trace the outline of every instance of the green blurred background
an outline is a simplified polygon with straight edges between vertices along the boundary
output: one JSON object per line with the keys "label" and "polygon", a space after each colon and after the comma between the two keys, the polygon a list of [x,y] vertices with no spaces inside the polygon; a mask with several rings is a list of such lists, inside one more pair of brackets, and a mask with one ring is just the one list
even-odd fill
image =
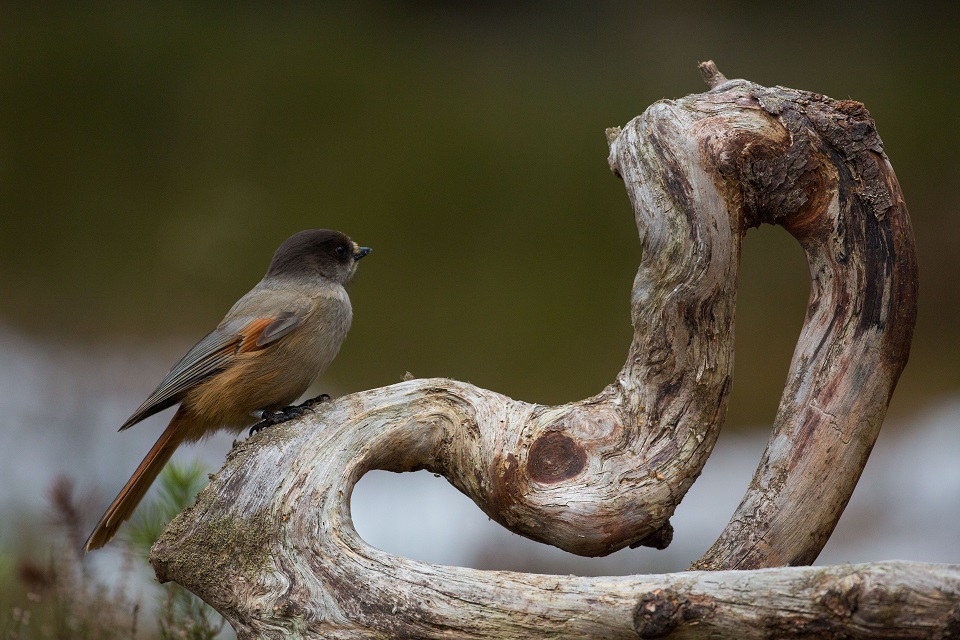
{"label": "green blurred background", "polygon": [[[355,327],[324,383],[340,393],[394,383],[404,374],[457,377],[526,401],[553,403],[585,397],[609,383],[623,362],[629,341],[628,294],[641,249],[623,186],[607,169],[604,127],[623,125],[656,100],[705,90],[695,65],[712,57],[725,75],[861,100],[873,113],[913,215],[921,267],[921,307],[913,354],[892,409],[903,414],[957,391],[959,235],[954,182],[960,177],[956,57],[960,32],[957,6],[896,3],[700,3],[448,2],[239,4],[127,2],[89,8],[65,4],[0,7],[0,322],[16,334],[55,344],[86,344],[112,351],[172,340],[171,361],[157,367],[156,377],[259,279],[280,240],[307,226],[339,228],[374,249],[353,287]],[[805,306],[808,282],[800,249],[781,229],[765,228],[747,234],[737,315],[736,375],[728,426],[770,425]]]}

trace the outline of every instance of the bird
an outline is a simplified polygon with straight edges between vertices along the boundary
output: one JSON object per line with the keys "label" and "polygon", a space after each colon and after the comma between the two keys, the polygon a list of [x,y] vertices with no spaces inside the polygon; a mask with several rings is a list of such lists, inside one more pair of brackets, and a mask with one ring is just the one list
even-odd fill
{"label": "bird", "polygon": [[118,429],[122,432],[155,413],[180,404],[164,431],[103,515],[85,543],[82,552],[101,548],[113,538],[122,523],[128,519],[179,444],[196,441],[221,429],[239,433],[256,422],[251,432],[300,414],[326,395],[295,407],[290,406],[334,360],[352,323],[352,307],[345,286],[354,278],[358,261],[371,252],[340,232],[326,229],[311,229],[298,232],[284,241],[274,254],[264,277],[228,311],[222,322],[179,360],[144,402]]}

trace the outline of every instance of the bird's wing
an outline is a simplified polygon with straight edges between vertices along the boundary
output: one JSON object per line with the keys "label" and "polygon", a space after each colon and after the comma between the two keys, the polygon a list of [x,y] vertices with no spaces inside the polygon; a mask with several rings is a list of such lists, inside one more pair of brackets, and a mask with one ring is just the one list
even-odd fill
{"label": "bird's wing", "polygon": [[285,311],[266,317],[236,317],[222,324],[197,343],[170,371],[154,391],[119,429],[124,430],[144,419],[181,401],[185,393],[211,376],[225,369],[237,354],[262,349],[287,335],[302,322],[302,314],[292,311]]}
{"label": "bird's wing", "polygon": [[262,330],[256,338],[255,345],[256,348],[262,348],[273,342],[278,340],[286,335],[300,324],[302,320],[302,315],[292,311],[287,311],[279,314],[268,324],[264,326]]}

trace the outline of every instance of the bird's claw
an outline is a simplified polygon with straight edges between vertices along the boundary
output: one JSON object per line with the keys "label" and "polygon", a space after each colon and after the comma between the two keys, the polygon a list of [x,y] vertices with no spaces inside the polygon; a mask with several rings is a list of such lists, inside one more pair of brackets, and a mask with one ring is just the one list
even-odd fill
{"label": "bird's claw", "polygon": [[306,410],[312,409],[315,405],[331,401],[331,397],[325,393],[305,401],[299,405],[297,405],[297,408],[302,408]]}
{"label": "bird's claw", "polygon": [[286,414],[282,411],[275,412],[264,410],[260,412],[261,420],[251,427],[248,435],[251,436],[260,431],[266,428],[282,422],[287,419]]}
{"label": "bird's claw", "polygon": [[309,399],[298,405],[287,407],[278,411],[261,410],[259,417],[262,419],[250,428],[249,433],[250,436],[266,428],[304,415],[311,410],[318,404],[330,401],[330,396],[326,394],[322,394],[314,398]]}

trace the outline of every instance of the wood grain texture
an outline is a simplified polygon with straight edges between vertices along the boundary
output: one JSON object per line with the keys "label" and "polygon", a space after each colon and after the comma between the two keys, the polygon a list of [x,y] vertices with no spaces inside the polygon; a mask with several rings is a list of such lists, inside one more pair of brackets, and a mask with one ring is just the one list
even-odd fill
{"label": "wood grain texture", "polygon": [[[152,561],[161,581],[173,579],[202,597],[225,616],[241,638],[494,638],[498,639],[649,638],[758,638],[779,637],[916,638],[957,637],[960,632],[960,566],[897,562],[837,566],[591,578],[527,574],[432,565],[394,556],[365,544],[353,528],[344,476],[353,481],[369,468],[414,469],[429,452],[443,452],[456,438],[453,430],[465,406],[479,399],[451,380],[416,380],[349,397],[351,402],[320,406],[311,422],[281,424],[235,446],[230,459],[193,506],[175,520],[154,547]],[[463,393],[448,403],[434,396],[427,411],[416,422],[406,421],[402,407],[435,393],[440,386]],[[355,454],[343,468],[330,460],[343,460],[345,450]]]}
{"label": "wood grain texture", "polygon": [[[673,537],[669,517],[699,474],[718,436],[732,379],[734,308],[741,240],[748,228],[765,222],[783,225],[806,250],[812,278],[810,303],[770,441],[742,505],[715,545],[695,566],[701,569],[753,568],[810,563],[824,546],[859,477],[908,354],[916,310],[916,264],[906,207],[870,116],[859,103],[726,78],[708,63],[702,71],[712,90],[675,101],[659,101],[622,129],[608,129],[611,169],[626,185],[644,251],[630,297],[634,333],[624,366],[612,384],[591,398],[555,407],[526,403],[461,382],[443,379],[413,380],[340,398],[299,421],[276,426],[238,445],[194,507],[177,517],[154,547],[152,559],[160,580],[176,580],[220,610],[243,637],[607,638],[663,636],[702,637],[711,629],[726,637],[747,637],[737,625],[804,632],[832,624],[855,637],[872,637],[881,617],[910,637],[911,627],[957,629],[958,568],[905,564],[763,572],[693,572],[677,575],[596,579],[527,575],[434,566],[392,556],[365,545],[350,521],[349,497],[358,479],[369,470],[411,471],[425,468],[442,475],[500,524],[522,535],[583,555],[604,555],[628,545],[664,548]],[[927,605],[930,619],[900,622],[881,592]],[[831,585],[818,592],[821,577]]]}
{"label": "wood grain texture", "polygon": [[912,230],[902,194],[869,112],[859,103],[781,87],[769,89],[743,81],[727,82],[706,95],[721,94],[730,106],[703,137],[712,140],[734,130],[744,108],[751,108],[779,135],[745,136],[734,144],[710,150],[730,188],[739,190],[743,218],[750,227],[764,222],[782,225],[799,241],[805,251],[811,277],[810,301],[770,439],[746,496],[717,542],[694,566],[701,569],[748,568],[812,563],[825,545],[851,495],[878,434],[890,397],[909,354],[917,307],[917,267]]}

